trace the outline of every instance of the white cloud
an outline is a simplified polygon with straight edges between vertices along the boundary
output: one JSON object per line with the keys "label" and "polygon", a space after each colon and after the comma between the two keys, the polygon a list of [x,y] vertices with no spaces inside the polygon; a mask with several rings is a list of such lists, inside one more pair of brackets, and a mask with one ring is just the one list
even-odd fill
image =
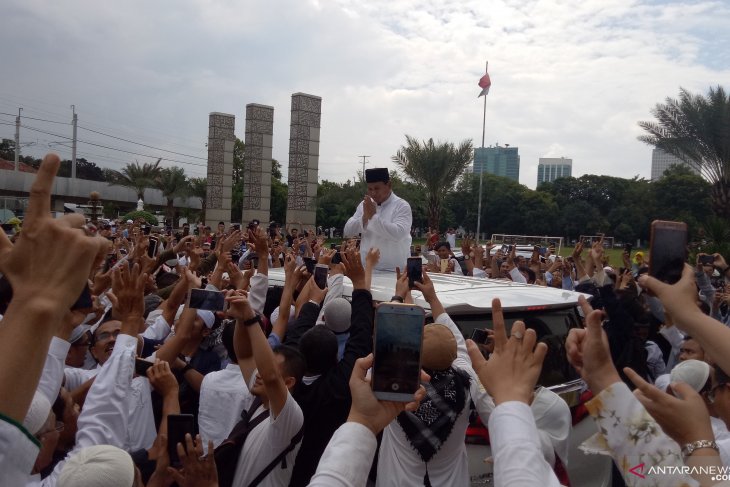
{"label": "white cloud", "polygon": [[[477,147],[481,143],[482,103],[476,83],[488,58],[493,85],[487,100],[486,144],[507,143],[519,147],[522,164],[521,182],[534,188],[538,157],[557,152],[574,160],[574,172],[649,177],[651,149],[637,141],[637,121],[651,119],[650,109],[683,86],[697,93],[730,78],[723,38],[730,6],[721,1],[654,2],[634,0],[493,0],[370,0],[250,1],[208,0],[103,3],[81,0],[57,3],[38,0],[10,0],[4,8],[5,21],[0,40],[7,47],[0,98],[0,112],[12,113],[21,105],[29,117],[70,119],[69,104],[76,104],[81,123],[154,146],[205,157],[208,112],[221,111],[237,115],[237,136],[243,137],[245,104],[261,103],[275,106],[274,155],[287,169],[290,97],[296,91],[308,92],[323,97],[320,178],[344,181],[361,168],[357,155],[370,154],[371,165],[388,164],[407,134],[456,142],[471,137]],[[88,139],[119,147],[133,148],[87,133]],[[109,151],[117,165],[135,157]],[[51,136],[25,131],[22,138],[52,140]],[[38,127],[71,133],[68,127],[38,123]],[[204,166],[185,166],[191,175],[204,175]],[[0,125],[0,136],[12,136],[12,126]],[[88,153],[107,154],[103,148],[86,148]],[[137,147],[138,152],[157,156],[156,151]],[[42,142],[26,152],[46,150]]]}

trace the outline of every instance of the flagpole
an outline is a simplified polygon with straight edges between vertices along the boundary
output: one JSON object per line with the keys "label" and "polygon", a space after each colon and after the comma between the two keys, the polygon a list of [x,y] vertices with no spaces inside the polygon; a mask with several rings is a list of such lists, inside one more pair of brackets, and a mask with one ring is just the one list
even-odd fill
{"label": "flagpole", "polygon": [[[476,237],[476,241],[478,242],[480,238],[481,207],[482,205],[482,193],[483,175],[484,169],[483,164],[480,171],[479,185],[478,206],[478,215]],[[484,97],[483,120],[483,124],[482,139],[481,148],[484,149],[485,137],[486,111],[486,94]],[[488,61],[486,61],[485,72],[486,74],[488,71]]]}

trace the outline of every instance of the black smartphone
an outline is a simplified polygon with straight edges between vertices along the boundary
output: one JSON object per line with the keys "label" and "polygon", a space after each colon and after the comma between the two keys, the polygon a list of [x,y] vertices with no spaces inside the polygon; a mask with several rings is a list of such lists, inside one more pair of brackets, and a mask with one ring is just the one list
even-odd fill
{"label": "black smartphone", "polygon": [[489,335],[486,330],[480,329],[474,329],[471,336],[471,340],[478,344],[487,344],[489,341]]}
{"label": "black smartphone", "polygon": [[425,317],[423,308],[412,305],[393,303],[382,303],[377,306],[375,316],[374,339],[374,358],[371,384],[373,393],[378,399],[405,402],[412,402],[414,393],[418,390],[420,381],[421,355]]}
{"label": "black smartphone", "polygon": [[231,225],[231,229],[232,233],[234,231],[240,230],[241,225],[239,223],[235,223]]}
{"label": "black smartphone", "polygon": [[143,235],[149,235],[152,229],[153,228],[149,225],[144,225],[141,227]]}
{"label": "black smartphone", "polygon": [[200,289],[195,288],[190,290],[188,294],[188,307],[196,309],[200,309],[212,311],[223,311],[225,307],[225,297],[223,293],[219,291]]}
{"label": "black smartphone", "polygon": [[332,264],[338,264],[342,262],[341,255],[339,251],[337,251],[333,256],[332,260],[331,261]]}
{"label": "black smartphone", "polygon": [[147,371],[150,367],[154,365],[152,362],[139,358],[135,358],[135,373],[140,376],[147,377]]}
{"label": "black smartphone", "polygon": [[422,269],[422,260],[420,256],[415,257],[411,257],[407,259],[407,272],[409,284],[409,289],[416,289],[415,282],[423,282]]}
{"label": "black smartphone", "polygon": [[330,245],[330,249],[333,250],[338,250],[338,245],[335,243],[331,243]]}
{"label": "black smartphone", "polygon": [[182,465],[178,455],[177,448],[177,444],[181,443],[186,452],[186,446],[185,435],[190,434],[194,439],[195,435],[195,417],[191,414],[171,414],[167,416],[168,436],[168,443],[167,447],[171,466],[178,468]]}
{"label": "black smartphone", "polygon": [[682,222],[654,220],[651,225],[651,232],[649,262],[649,275],[669,284],[673,284],[680,280],[687,257],[687,224]]}
{"label": "black smartphone", "polygon": [[698,259],[699,264],[704,265],[713,265],[714,263],[714,255],[708,255],[704,254],[706,255],[700,255]]}
{"label": "black smartphone", "polygon": [[89,286],[87,283],[82,291],[76,302],[71,306],[70,310],[78,310],[91,309],[93,306],[93,302]]}
{"label": "black smartphone", "polygon": [[314,281],[317,286],[321,289],[323,289],[327,286],[328,266],[323,264],[316,264],[314,270]]}
{"label": "black smartphone", "polygon": [[154,258],[157,254],[157,252],[159,244],[159,240],[157,237],[151,236],[153,237],[149,237],[149,244],[147,249],[147,253],[150,258]]}
{"label": "black smartphone", "polygon": [[117,258],[115,253],[114,253],[107,255],[106,262],[105,260],[104,270],[103,272],[105,273],[115,265],[117,261]]}
{"label": "black smartphone", "polygon": [[316,263],[315,259],[308,257],[304,257],[303,260],[306,267],[307,271],[309,274],[313,274],[315,269]]}

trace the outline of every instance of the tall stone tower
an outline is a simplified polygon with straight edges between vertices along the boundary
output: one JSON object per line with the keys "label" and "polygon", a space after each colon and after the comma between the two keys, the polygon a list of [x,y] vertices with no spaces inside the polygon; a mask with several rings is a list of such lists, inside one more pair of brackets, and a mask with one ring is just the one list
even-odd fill
{"label": "tall stone tower", "polygon": [[243,181],[243,206],[242,221],[244,225],[254,219],[259,220],[264,228],[270,220],[271,195],[272,145],[274,107],[257,104],[246,104],[245,144],[245,157]]}
{"label": "tall stone tower", "polygon": [[223,221],[228,227],[230,223],[231,213],[233,154],[235,142],[234,130],[235,126],[235,115],[214,112],[210,112],[209,117],[208,153],[207,176],[206,210],[205,223],[215,229],[218,222]]}
{"label": "tall stone tower", "polygon": [[288,195],[286,223],[293,227],[297,227],[299,222],[305,226],[316,226],[316,200],[318,181],[318,169],[321,117],[321,97],[302,93],[292,94],[288,181]]}

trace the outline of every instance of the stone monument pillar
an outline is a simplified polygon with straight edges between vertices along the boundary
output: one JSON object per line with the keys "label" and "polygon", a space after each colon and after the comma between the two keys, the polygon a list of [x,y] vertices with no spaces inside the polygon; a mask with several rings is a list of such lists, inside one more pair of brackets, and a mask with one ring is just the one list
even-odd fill
{"label": "stone monument pillar", "polygon": [[316,200],[318,181],[318,166],[321,119],[321,97],[302,93],[294,93],[292,97],[288,179],[287,222],[293,227],[298,226],[293,222],[300,222],[305,226],[316,226]]}
{"label": "stone monument pillar", "polygon": [[[270,220],[271,192],[272,144],[274,107],[257,104],[246,104],[245,140],[245,158],[243,180],[243,204],[242,221],[244,225],[254,219],[258,219],[265,228]],[[283,222],[278,222],[283,226]]]}
{"label": "stone monument pillar", "polygon": [[233,154],[235,142],[234,130],[235,126],[235,115],[214,112],[210,112],[209,120],[206,208],[205,223],[214,230],[219,221],[223,221],[228,227],[231,219],[232,179],[233,161]]}

